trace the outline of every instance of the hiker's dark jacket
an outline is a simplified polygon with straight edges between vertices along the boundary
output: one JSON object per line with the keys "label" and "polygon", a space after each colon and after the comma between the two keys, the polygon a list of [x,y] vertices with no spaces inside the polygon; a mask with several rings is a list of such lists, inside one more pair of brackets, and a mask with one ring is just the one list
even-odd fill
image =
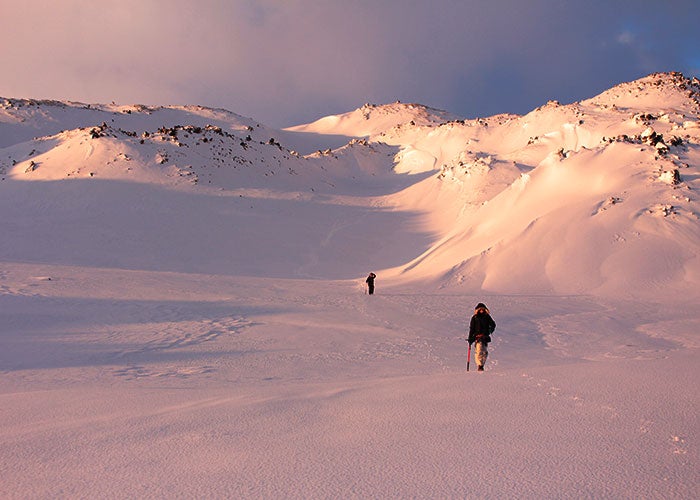
{"label": "hiker's dark jacket", "polygon": [[490,335],[495,330],[496,326],[495,322],[486,310],[480,310],[472,316],[470,323],[469,334],[468,339],[469,343],[478,342],[488,343],[492,341]]}

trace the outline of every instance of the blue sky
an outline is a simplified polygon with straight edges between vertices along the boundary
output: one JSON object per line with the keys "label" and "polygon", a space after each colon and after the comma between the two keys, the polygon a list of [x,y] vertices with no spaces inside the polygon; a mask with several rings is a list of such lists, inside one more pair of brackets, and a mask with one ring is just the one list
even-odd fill
{"label": "blue sky", "polygon": [[689,76],[700,76],[700,0],[460,0],[106,0],[102,2],[35,0],[0,0],[0,16],[4,21],[0,36],[0,96],[147,104],[197,104],[228,109],[273,126],[293,125],[354,109],[365,103],[417,102],[470,118],[504,112],[525,113],[553,98],[565,103],[588,98],[614,85],[660,71],[680,71]]}

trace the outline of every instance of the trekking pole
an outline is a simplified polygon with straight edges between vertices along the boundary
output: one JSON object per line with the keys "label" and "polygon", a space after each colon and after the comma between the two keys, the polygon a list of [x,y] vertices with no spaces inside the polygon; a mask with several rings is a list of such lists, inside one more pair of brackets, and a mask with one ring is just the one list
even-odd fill
{"label": "trekking pole", "polygon": [[468,339],[464,339],[468,344],[467,358],[466,365],[466,370],[467,372],[469,371],[471,352],[471,343],[468,342]]}

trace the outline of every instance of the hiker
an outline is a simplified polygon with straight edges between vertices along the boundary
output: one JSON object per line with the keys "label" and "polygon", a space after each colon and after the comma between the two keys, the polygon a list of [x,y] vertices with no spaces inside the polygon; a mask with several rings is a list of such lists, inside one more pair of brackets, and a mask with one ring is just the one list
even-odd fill
{"label": "hiker", "polygon": [[371,296],[374,292],[374,281],[376,277],[376,275],[372,272],[370,272],[366,280],[366,282],[368,286],[368,292]]}
{"label": "hiker", "polygon": [[475,309],[475,314],[471,317],[468,341],[470,345],[473,343],[475,344],[475,360],[477,364],[477,371],[484,371],[484,367],[488,354],[487,346],[491,339],[490,335],[494,332],[496,325],[490,314],[489,310],[484,303],[478,303]]}

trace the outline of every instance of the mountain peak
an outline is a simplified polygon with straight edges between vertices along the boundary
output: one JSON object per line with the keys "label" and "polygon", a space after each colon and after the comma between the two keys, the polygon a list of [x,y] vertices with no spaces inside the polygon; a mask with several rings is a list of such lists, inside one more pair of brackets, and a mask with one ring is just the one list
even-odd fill
{"label": "mountain peak", "polygon": [[664,73],[654,73],[633,81],[619,84],[584,102],[590,102],[598,105],[633,109],[652,108],[672,108],[691,114],[700,112],[700,81],[696,78],[689,78],[678,72],[668,72]]}
{"label": "mountain peak", "polygon": [[327,116],[308,124],[291,127],[285,130],[300,132],[308,132],[320,134],[334,134],[357,138],[375,136],[391,129],[402,125],[415,126],[433,126],[450,121],[459,120],[457,116],[445,111],[414,103],[404,103],[397,101],[393,103],[380,105],[367,103],[351,112],[335,115]]}

